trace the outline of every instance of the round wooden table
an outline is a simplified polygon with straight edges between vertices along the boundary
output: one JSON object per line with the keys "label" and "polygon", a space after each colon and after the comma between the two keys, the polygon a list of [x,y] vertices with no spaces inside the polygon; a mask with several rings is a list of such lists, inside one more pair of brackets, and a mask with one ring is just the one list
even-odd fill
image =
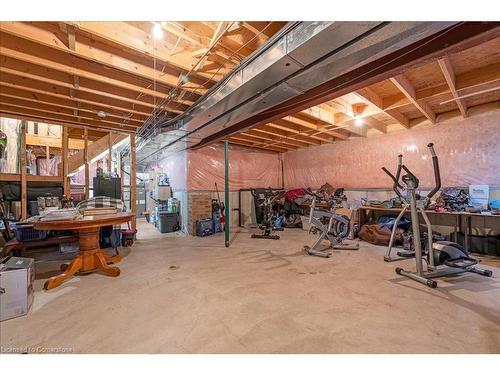
{"label": "round wooden table", "polygon": [[110,226],[127,222],[131,220],[134,215],[129,213],[116,213],[118,214],[87,216],[72,220],[40,221],[34,223],[34,228],[38,230],[72,230],[78,232],[79,238],[79,254],[68,264],[61,265],[62,274],[52,277],[46,281],[44,288],[47,290],[60,286],[63,282],[77,273],[90,273],[100,270],[109,276],[116,277],[121,273],[119,267],[110,267],[109,264],[113,263],[115,264],[121,260],[119,255],[111,257],[107,256],[100,248],[99,243],[99,228],[106,226]]}

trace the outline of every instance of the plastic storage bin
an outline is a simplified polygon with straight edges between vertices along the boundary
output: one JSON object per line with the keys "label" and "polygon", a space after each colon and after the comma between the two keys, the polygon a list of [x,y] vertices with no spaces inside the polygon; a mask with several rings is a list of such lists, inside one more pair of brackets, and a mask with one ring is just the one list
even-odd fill
{"label": "plastic storage bin", "polygon": [[34,225],[29,223],[16,223],[11,225],[11,226],[15,233],[17,241],[22,242],[41,240],[46,239],[48,231],[36,230],[34,229]]}
{"label": "plastic storage bin", "polygon": [[180,228],[179,217],[179,213],[172,213],[163,211],[159,211],[158,216],[157,227],[160,233],[168,233],[178,231]]}

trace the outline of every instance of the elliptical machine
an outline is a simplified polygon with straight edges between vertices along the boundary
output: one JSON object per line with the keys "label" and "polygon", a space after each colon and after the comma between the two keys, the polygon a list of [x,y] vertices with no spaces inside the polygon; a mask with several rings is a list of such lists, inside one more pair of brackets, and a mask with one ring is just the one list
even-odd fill
{"label": "elliptical machine", "polygon": [[278,240],[281,236],[272,234],[273,231],[283,231],[285,228],[278,228],[274,227],[273,220],[273,204],[280,196],[280,194],[275,192],[270,188],[262,191],[258,191],[255,189],[251,189],[251,193],[254,198],[256,205],[262,208],[263,212],[263,217],[261,222],[259,225],[259,229],[263,230],[262,234],[252,234],[251,238],[265,239],[269,239]]}
{"label": "elliptical machine", "polygon": [[[343,243],[344,239],[349,235],[351,224],[349,218],[335,213],[335,209],[338,203],[334,201],[333,206],[329,209],[316,208],[316,197],[314,197],[311,204],[310,208],[309,223],[312,225],[310,231],[314,234],[319,233],[319,236],[312,246],[304,246],[304,250],[308,255],[329,258],[332,253],[329,249],[359,250],[359,244],[347,244]],[[323,240],[327,240],[330,242],[329,247],[323,250],[319,250]]]}
{"label": "elliptical machine", "polygon": [[398,227],[399,222],[410,206],[410,202],[401,191],[405,187],[399,183],[400,176],[403,164],[402,160],[403,156],[401,153],[398,157],[398,166],[397,171],[395,176],[384,167],[381,168],[385,173],[389,175],[393,181],[393,190],[402,203],[402,208],[400,212],[396,218],[392,229],[389,244],[387,250],[384,256],[384,261],[389,262],[404,260],[415,256],[415,250],[402,250],[398,251],[396,257],[392,256],[391,255]]}
{"label": "elliptical machine", "polygon": [[[432,229],[431,224],[425,211],[431,199],[439,190],[441,186],[441,182],[438,158],[434,150],[432,142],[427,147],[429,148],[432,158],[436,185],[432,191],[428,193],[422,203],[417,206],[416,191],[419,185],[419,180],[405,165],[401,163],[401,168],[407,173],[402,176],[402,180],[407,187],[413,234],[413,242],[415,251],[416,267],[416,272],[407,271],[399,267],[395,269],[396,273],[409,278],[433,288],[437,288],[437,283],[434,278],[467,272],[477,273],[483,276],[492,277],[492,271],[476,267],[478,260],[470,257],[465,249],[460,245],[456,243],[447,241],[440,241],[433,243]],[[425,222],[427,229],[427,257],[424,258],[421,244],[419,218],[419,211]],[[427,270],[424,272],[423,262],[425,259],[427,263]],[[399,181],[386,170],[393,180]]]}

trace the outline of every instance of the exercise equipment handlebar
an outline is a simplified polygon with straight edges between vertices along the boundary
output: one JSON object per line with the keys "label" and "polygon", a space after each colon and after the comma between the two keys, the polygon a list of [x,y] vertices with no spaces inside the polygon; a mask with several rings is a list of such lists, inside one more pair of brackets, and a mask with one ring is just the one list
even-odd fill
{"label": "exercise equipment handlebar", "polygon": [[429,200],[440,190],[441,186],[441,181],[439,165],[438,158],[435,152],[433,143],[429,143],[427,146],[429,149],[431,153],[432,159],[435,178],[435,186],[433,190],[426,196]]}
{"label": "exercise equipment handlebar", "polygon": [[399,167],[398,165],[398,170],[397,175],[398,177],[396,177],[389,171],[384,167],[382,167],[382,169],[393,181],[393,189],[397,196],[401,199],[403,199],[403,198],[398,188],[404,188],[399,184],[399,176],[401,168],[401,164]]}

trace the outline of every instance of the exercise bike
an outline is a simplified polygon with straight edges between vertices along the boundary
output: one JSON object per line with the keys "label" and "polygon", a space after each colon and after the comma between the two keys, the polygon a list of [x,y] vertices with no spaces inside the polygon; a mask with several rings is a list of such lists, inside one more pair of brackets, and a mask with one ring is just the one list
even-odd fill
{"label": "exercise bike", "polygon": [[[335,200],[329,209],[316,208],[316,197],[314,197],[311,203],[310,209],[309,222],[311,225],[310,233],[319,234],[319,236],[312,246],[304,246],[304,250],[308,255],[329,258],[332,253],[329,249],[359,250],[359,244],[348,244],[344,243],[345,238],[349,235],[351,224],[349,218],[335,213],[335,209],[339,206],[339,201]],[[328,248],[321,250],[319,249],[323,240],[328,240],[330,244]]]}
{"label": "exercise bike", "polygon": [[280,228],[274,227],[273,221],[274,221],[273,209],[273,205],[276,200],[281,196],[280,192],[277,193],[271,189],[260,190],[252,189],[251,192],[252,196],[253,196],[257,206],[262,208],[263,214],[261,222],[258,226],[263,232],[260,234],[252,234],[250,238],[265,239],[269,239],[278,240],[281,236],[272,234],[273,231],[283,231],[285,228]]}
{"label": "exercise bike", "polygon": [[[401,177],[408,190],[408,200],[411,216],[413,236],[413,243],[415,251],[416,267],[416,272],[407,271],[402,268],[398,267],[394,271],[399,275],[404,276],[433,288],[437,288],[437,283],[434,278],[469,272],[488,277],[492,277],[492,271],[476,267],[478,260],[471,258],[466,250],[460,245],[456,243],[448,241],[441,241],[433,242],[433,237],[431,224],[425,211],[432,198],[439,190],[441,186],[441,182],[438,158],[431,142],[428,146],[431,153],[433,164],[435,179],[435,187],[417,206],[416,191],[419,185],[419,179],[401,162],[401,168],[406,174]],[[419,212],[422,216],[427,228],[427,256],[425,257],[423,253],[420,235]],[[425,259],[427,265],[427,269],[425,272],[423,265]],[[395,176],[390,175],[393,180],[398,181]]]}

